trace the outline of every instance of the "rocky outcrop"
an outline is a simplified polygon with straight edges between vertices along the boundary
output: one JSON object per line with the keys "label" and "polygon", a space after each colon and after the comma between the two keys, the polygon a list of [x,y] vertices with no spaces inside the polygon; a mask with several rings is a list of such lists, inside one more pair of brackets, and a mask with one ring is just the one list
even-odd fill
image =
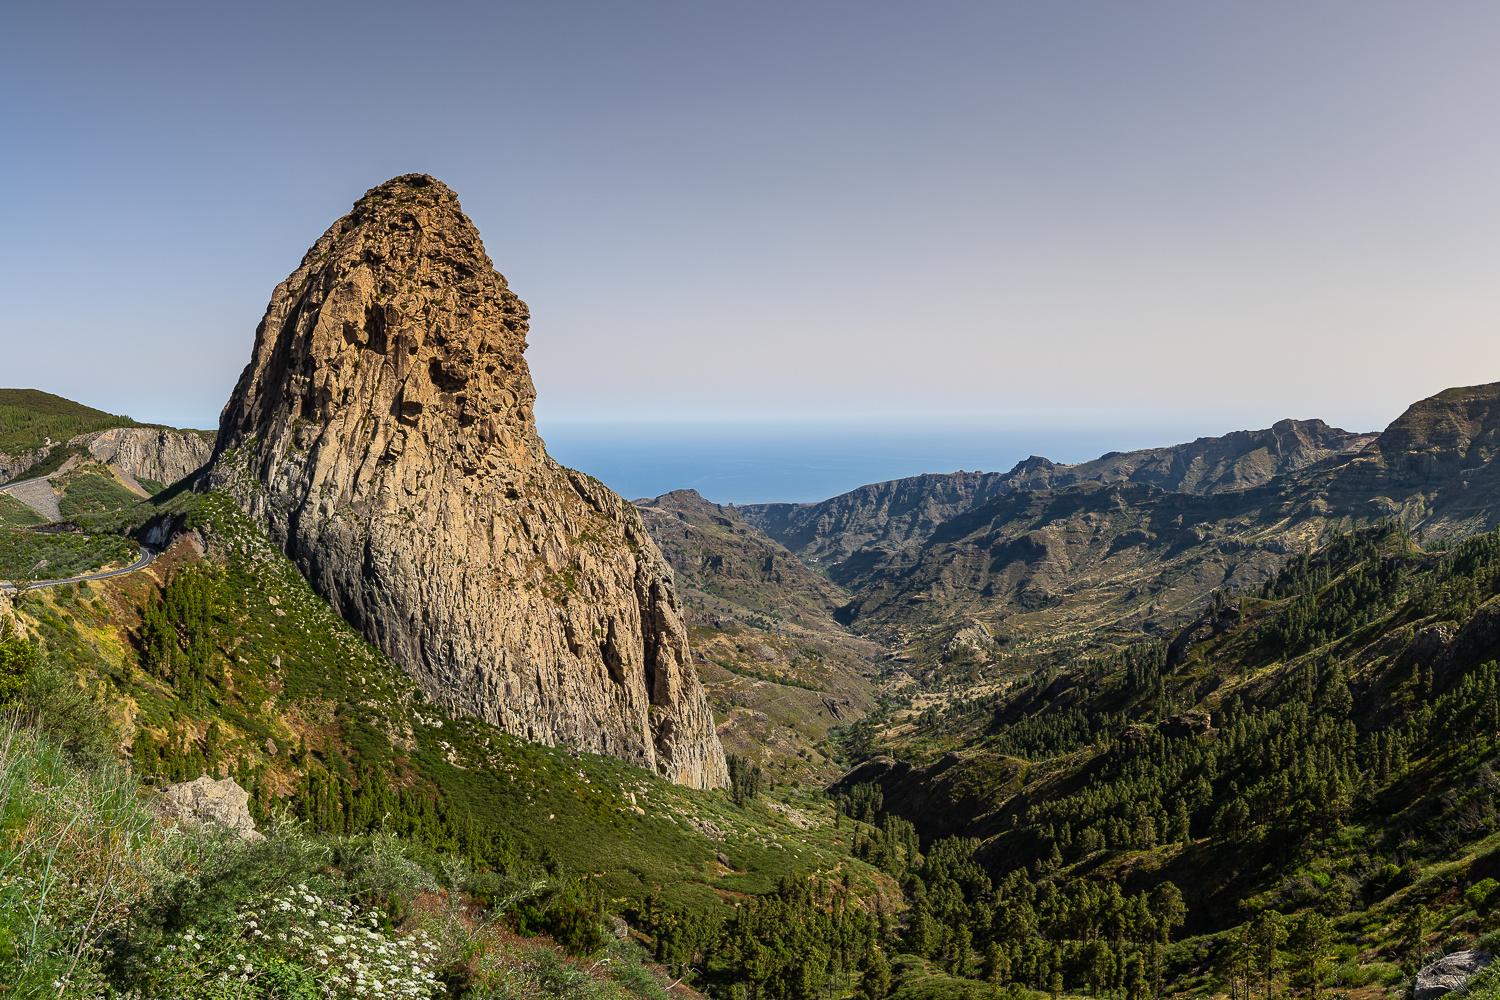
{"label": "rocky outcrop", "polygon": [[276,288],[256,336],[253,354],[224,410],[206,486],[229,490],[340,613],[407,670],[433,699],[525,738],[613,755],[703,788],[727,784],[727,771],[710,710],[692,664],[671,573],[632,506],[589,477],[560,467],[545,453],[532,414],[535,392],[524,357],[529,311],[494,268],[452,191],[430,177],[409,174],[372,189],[313,245],[292,275]]}
{"label": "rocky outcrop", "polygon": [[166,819],[186,824],[215,823],[235,833],[243,840],[264,839],[257,831],[248,807],[249,795],[233,778],[214,779],[204,775],[192,781],[164,787],[155,802],[157,812]]}
{"label": "rocky outcrop", "polygon": [[1398,482],[1416,484],[1457,476],[1468,470],[1477,471],[1492,461],[1500,451],[1500,383],[1453,388],[1413,404],[1385,430],[1368,450],[1380,458],[1392,479]]}
{"label": "rocky outcrop", "polygon": [[1452,953],[1422,968],[1415,977],[1413,994],[1414,1000],[1433,1000],[1460,989],[1467,983],[1491,964],[1491,952],[1470,950]]}
{"label": "rocky outcrop", "polygon": [[895,551],[906,545],[927,540],[939,524],[1010,490],[1010,473],[960,472],[949,474],[930,474],[868,485],[819,503],[773,503],[737,506],[738,514],[794,553],[807,564],[835,574],[840,566],[861,550]]}
{"label": "rocky outcrop", "polygon": [[143,427],[133,428],[119,428],[80,435],[69,440],[69,446],[84,447],[99,461],[111,465],[135,480],[149,479],[165,485],[170,485],[202,468],[212,455],[213,442],[197,432]]}
{"label": "rocky outcrop", "polygon": [[45,447],[34,450],[20,452],[15,455],[0,453],[0,485],[20,477],[24,472],[46,458],[49,449]]}

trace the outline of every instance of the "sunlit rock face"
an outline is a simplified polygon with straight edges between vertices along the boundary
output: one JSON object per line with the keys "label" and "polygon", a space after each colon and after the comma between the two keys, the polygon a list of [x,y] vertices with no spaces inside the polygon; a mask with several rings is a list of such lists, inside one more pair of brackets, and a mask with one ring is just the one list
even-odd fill
{"label": "sunlit rock face", "polygon": [[322,236],[274,293],[257,332],[253,354],[224,410],[207,485],[229,490],[340,613],[413,675],[433,699],[453,710],[474,714],[520,737],[613,755],[697,788],[726,785],[727,771],[709,707],[692,665],[671,572],[632,507],[592,478],[557,465],[546,453],[533,418],[534,389],[524,357],[529,312],[491,262],[453,192],[429,176],[407,174],[372,189]]}

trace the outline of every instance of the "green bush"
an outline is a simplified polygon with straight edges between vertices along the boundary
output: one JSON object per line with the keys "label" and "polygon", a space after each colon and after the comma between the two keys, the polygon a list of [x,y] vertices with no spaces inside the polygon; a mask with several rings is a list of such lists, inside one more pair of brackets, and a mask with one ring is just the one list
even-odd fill
{"label": "green bush", "polygon": [[16,633],[15,626],[8,620],[0,621],[0,708],[11,707],[25,685],[36,662],[36,648]]}
{"label": "green bush", "polygon": [[18,701],[24,717],[29,723],[53,739],[75,758],[95,763],[112,760],[118,740],[113,724],[100,703],[80,685],[76,676],[61,667],[49,655],[36,658],[19,693]]}
{"label": "green bush", "polygon": [[601,927],[599,918],[593,911],[572,905],[560,905],[548,912],[545,926],[550,934],[561,944],[567,953],[579,957],[592,954],[603,947],[606,939]]}
{"label": "green bush", "polygon": [[1487,915],[1500,904],[1500,885],[1494,878],[1487,878],[1470,887],[1465,894],[1466,901],[1481,915]]}
{"label": "green bush", "polygon": [[138,548],[132,540],[116,535],[99,535],[91,536],[68,533],[54,534],[4,528],[0,533],[0,580],[58,579],[92,572],[109,563],[129,564],[137,558]]}

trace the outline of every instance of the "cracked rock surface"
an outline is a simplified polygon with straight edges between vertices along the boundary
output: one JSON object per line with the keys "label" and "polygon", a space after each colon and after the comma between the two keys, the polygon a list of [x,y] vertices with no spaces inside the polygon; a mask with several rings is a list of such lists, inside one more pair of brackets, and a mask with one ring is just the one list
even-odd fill
{"label": "cracked rock surface", "polygon": [[434,700],[527,739],[613,755],[694,787],[718,787],[729,781],[710,710],[692,663],[671,572],[632,507],[597,481],[553,462],[537,434],[532,408],[536,396],[524,357],[529,311],[495,269],[453,192],[431,177],[407,174],[372,189],[312,246],[297,269],[274,291],[248,363],[223,414],[206,485],[228,490],[339,613],[406,669]]}

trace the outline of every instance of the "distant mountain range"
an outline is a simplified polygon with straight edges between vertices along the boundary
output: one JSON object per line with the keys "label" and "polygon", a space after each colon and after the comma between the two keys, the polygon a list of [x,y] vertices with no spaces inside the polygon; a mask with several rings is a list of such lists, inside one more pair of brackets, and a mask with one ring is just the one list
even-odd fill
{"label": "distant mountain range", "polygon": [[[829,613],[857,633],[895,643],[923,630],[977,620],[999,637],[1062,640],[1082,630],[1152,631],[1167,626],[1217,589],[1256,586],[1274,572],[1287,554],[1315,544],[1330,531],[1392,518],[1434,536],[1460,536],[1493,527],[1500,518],[1500,492],[1494,461],[1500,384],[1453,389],[1414,404],[1382,433],[1353,433],[1316,420],[1284,420],[1271,427],[1063,465],[1033,456],[1007,472],[925,475],[866,486],[819,503],[747,505],[721,509],[726,528],[668,542],[685,522],[648,521],[681,578],[712,589],[732,573],[761,590],[754,604],[798,614],[829,608],[844,592],[849,600]],[[691,507],[702,499],[684,491],[637,505]],[[789,553],[837,587],[833,589],[799,572],[781,553]]]}

